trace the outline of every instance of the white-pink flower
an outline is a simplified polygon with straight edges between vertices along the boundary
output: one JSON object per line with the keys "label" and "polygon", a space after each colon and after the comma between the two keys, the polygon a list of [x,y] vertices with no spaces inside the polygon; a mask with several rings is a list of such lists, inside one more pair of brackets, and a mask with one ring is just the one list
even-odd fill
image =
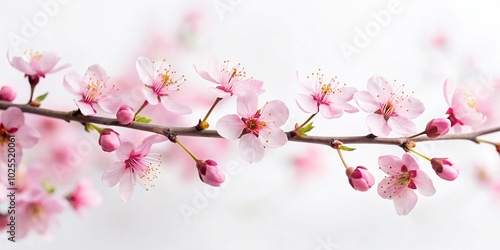
{"label": "white-pink flower", "polygon": [[201,71],[195,65],[194,67],[197,73],[206,80],[220,85],[209,89],[219,98],[223,98],[235,95],[240,96],[248,92],[252,92],[260,95],[263,91],[262,88],[263,82],[255,79],[246,77],[246,73],[243,69],[239,69],[240,65],[239,63],[229,69],[228,68],[229,61],[225,61],[222,63],[212,56],[209,59],[207,71]]}
{"label": "white-pink flower", "polygon": [[328,119],[341,117],[343,115],[344,111],[350,113],[358,112],[357,108],[348,103],[352,98],[357,89],[350,87],[346,87],[346,83],[339,86],[340,83],[336,81],[336,77],[327,82],[324,82],[324,75],[319,72],[312,74],[312,77],[308,76],[304,79],[300,79],[297,74],[299,84],[307,94],[301,94],[296,98],[296,102],[303,111],[307,113],[316,113],[319,111],[324,117]]}
{"label": "white-pink flower", "polygon": [[24,115],[22,111],[17,107],[10,107],[1,114],[0,119],[0,142],[1,154],[0,158],[2,162],[7,162],[7,152],[9,145],[9,143],[15,145],[16,149],[15,156],[16,154],[16,162],[20,162],[23,148],[28,148],[32,147],[37,144],[40,138],[40,135],[38,131],[32,127],[25,124]]}
{"label": "white-pink flower", "polygon": [[390,155],[380,156],[378,162],[381,170],[388,175],[378,184],[378,193],[382,198],[393,200],[398,215],[407,215],[416,205],[418,198],[414,191],[414,190],[418,189],[421,194],[425,196],[431,196],[435,193],[435,189],[431,180],[427,174],[421,170],[415,158],[410,153],[405,153],[401,159],[395,156]]}
{"label": "white-pink flower", "polygon": [[17,225],[16,229],[17,237],[24,238],[32,229],[36,230],[39,234],[46,234],[53,226],[57,225],[56,216],[63,211],[63,201],[48,194],[41,187],[34,187],[19,194],[16,212]]}
{"label": "white-pink flower", "polygon": [[135,184],[138,183],[147,190],[151,187],[153,187],[152,181],[157,178],[158,168],[160,164],[159,154],[150,153],[150,150],[153,144],[165,141],[168,139],[164,136],[158,135],[153,135],[144,139],[142,143],[137,148],[130,142],[123,142],[116,151],[118,161],[109,166],[106,170],[102,178],[102,182],[108,187],[112,187],[119,183],[119,191],[121,199],[125,202],[129,200],[133,192]]}
{"label": "white-pink flower", "polygon": [[256,95],[251,92],[246,95],[238,97],[237,102],[237,111],[238,115],[226,115],[219,120],[216,127],[219,134],[226,139],[236,139],[241,136],[239,143],[239,150],[242,157],[250,163],[259,162],[264,157],[264,150],[266,147],[275,148],[283,146],[287,141],[287,135],[280,127],[285,124],[289,115],[289,111],[285,104],[279,100],[275,100],[268,102],[260,109],[258,109],[258,99]]}
{"label": "white-pink flower", "polygon": [[100,205],[102,198],[98,192],[94,189],[92,181],[89,179],[82,179],[77,185],[74,191],[65,197],[77,213],[81,213],[87,209],[94,208]]}
{"label": "white-pink flower", "polygon": [[119,98],[114,97],[110,94],[115,90],[113,85],[107,83],[109,77],[107,75],[104,69],[100,66],[96,64],[89,67],[83,78],[77,73],[73,71],[67,73],[64,77],[63,84],[67,91],[79,97],[80,99],[75,99],[75,102],[83,115],[87,116],[94,115],[97,113],[94,107],[95,104],[107,113],[115,113],[117,110],[120,103]]}
{"label": "white-pink flower", "polygon": [[417,99],[412,96],[413,92],[410,95],[403,90],[404,84],[396,88],[388,83],[385,79],[379,76],[374,76],[367,81],[367,91],[359,91],[354,94],[354,98],[359,107],[364,111],[370,113],[366,119],[366,123],[371,133],[377,136],[387,136],[392,130],[402,135],[410,135],[416,133],[416,126],[411,119],[415,118],[422,114],[424,110],[423,104]]}
{"label": "white-pink flower", "polygon": [[30,83],[33,84],[37,84],[40,77],[45,78],[46,74],[58,72],[59,71],[70,66],[69,64],[62,65],[56,68],[56,65],[60,59],[55,53],[51,52],[47,53],[39,52],[28,51],[22,56],[15,56],[10,60],[8,53],[7,56],[11,65],[18,70],[24,73],[26,77],[29,77]]}
{"label": "white-pink flower", "polygon": [[136,63],[136,68],[141,81],[146,85],[142,89],[143,95],[150,105],[156,105],[160,103],[169,111],[180,114],[189,114],[193,111],[188,107],[175,102],[172,100],[172,96],[176,94],[180,89],[181,85],[186,81],[183,74],[181,77],[175,78],[176,71],[171,71],[169,64],[167,69],[163,64],[165,60],[160,64],[156,66],[156,61],[151,62],[147,57],[139,57]]}
{"label": "white-pink flower", "polygon": [[450,108],[447,110],[446,114],[450,116],[447,118],[451,121],[451,125],[455,130],[455,132],[460,133],[462,125],[469,126],[473,128],[478,126],[482,124],[486,121],[486,117],[480,112],[478,108],[479,104],[477,99],[474,94],[473,94],[464,87],[460,86],[454,89],[454,91],[447,79],[444,83],[444,95],[447,102]]}

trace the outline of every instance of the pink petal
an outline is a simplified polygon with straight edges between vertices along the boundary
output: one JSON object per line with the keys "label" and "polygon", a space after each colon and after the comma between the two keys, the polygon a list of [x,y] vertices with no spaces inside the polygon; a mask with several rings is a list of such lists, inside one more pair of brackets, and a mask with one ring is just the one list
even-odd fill
{"label": "pink petal", "polygon": [[63,211],[64,209],[64,207],[62,201],[58,199],[51,197],[46,197],[48,198],[44,199],[43,204],[44,212],[51,213],[59,213]]}
{"label": "pink petal", "polygon": [[394,199],[398,197],[403,191],[406,187],[402,185],[397,184],[396,179],[389,177],[385,177],[378,185],[378,189],[377,189],[379,196],[380,196],[385,199]]}
{"label": "pink petal", "polygon": [[25,61],[22,57],[13,57],[11,61],[10,62],[11,65],[18,70],[26,74],[27,75],[36,75],[37,73],[31,66],[30,64]]}
{"label": "pink petal", "polygon": [[413,155],[409,153],[404,153],[402,157],[402,163],[407,167],[408,171],[413,170],[419,170],[420,168],[418,164],[417,160]]}
{"label": "pink petal", "polygon": [[296,71],[296,75],[299,85],[306,93],[310,95],[314,95],[316,92],[316,82],[314,82],[314,80],[310,78],[305,78],[303,79],[299,77],[299,75],[298,71]]}
{"label": "pink petal", "polygon": [[83,82],[87,83],[98,80],[104,82],[108,80],[108,79],[107,75],[105,71],[100,65],[96,64],[91,66],[87,69],[85,76],[84,74],[84,77]]}
{"label": "pink petal", "polygon": [[354,94],[354,99],[357,104],[363,111],[368,113],[372,113],[380,109],[380,104],[370,92],[364,91],[359,91],[355,93]]}
{"label": "pink petal", "polygon": [[339,103],[341,104],[336,104],[334,105],[348,113],[355,113],[359,111],[357,108],[352,105],[348,103]]}
{"label": "pink petal", "polygon": [[112,187],[116,185],[120,180],[121,176],[125,173],[126,169],[126,164],[123,162],[116,162],[107,167],[102,177],[102,183],[107,187]]}
{"label": "pink petal", "polygon": [[217,83],[222,85],[227,84],[227,79],[225,83],[221,80],[223,80],[222,74],[224,74],[222,71],[224,67],[224,66],[218,59],[213,56],[212,55],[209,59],[207,69],[207,71],[210,77]]}
{"label": "pink petal", "polygon": [[320,108],[320,113],[327,119],[337,118],[342,116],[343,114],[343,110],[338,108],[333,105],[320,105],[319,110]]}
{"label": "pink petal", "polygon": [[394,117],[390,117],[387,123],[390,128],[397,133],[401,134],[402,135],[408,135],[415,134],[416,132],[416,125],[409,119],[404,117],[398,116]]}
{"label": "pink petal", "polygon": [[169,139],[165,136],[157,134],[155,134],[150,136],[149,136],[143,140],[143,142],[139,145],[135,151],[135,152],[140,154],[142,158],[143,157],[146,156],[150,151],[152,145],[158,143],[164,142],[168,140]]}
{"label": "pink petal", "polygon": [[391,85],[387,82],[387,80],[382,77],[378,76],[373,76],[368,80],[367,87],[368,92],[374,97],[375,97],[377,102],[380,103],[387,103],[387,102],[392,95],[392,91],[393,89]]}
{"label": "pink petal", "polygon": [[147,58],[142,56],[138,58],[136,62],[136,69],[141,80],[144,84],[148,85],[152,85],[153,82],[155,77],[155,67],[153,63]]}
{"label": "pink petal", "polygon": [[423,103],[419,100],[415,98],[409,98],[411,99],[404,100],[403,103],[396,103],[395,106],[394,112],[395,112],[400,116],[411,119],[415,118],[419,116],[423,113],[425,109]]}
{"label": "pink petal", "polygon": [[386,136],[390,134],[391,129],[382,115],[375,114],[371,114],[367,116],[366,120],[366,124],[368,127],[371,133],[377,136]]}
{"label": "pink petal", "polygon": [[121,104],[121,99],[117,97],[115,97],[111,95],[108,95],[103,98],[99,99],[97,103],[100,108],[105,112],[113,114],[115,114],[118,110]]}
{"label": "pink petal", "polygon": [[41,137],[40,133],[35,129],[33,127],[26,125],[22,125],[19,129],[16,134],[19,138],[20,145],[24,148],[30,148],[37,144],[38,142]]}
{"label": "pink petal", "polygon": [[67,91],[75,95],[81,96],[82,92],[81,88],[82,88],[84,84],[80,75],[73,71],[66,73],[63,80],[63,85]]}
{"label": "pink petal", "polygon": [[121,198],[123,202],[128,202],[128,201],[132,195],[134,190],[135,184],[133,179],[134,177],[130,171],[127,171],[126,173],[121,176],[120,181],[119,189],[120,197]]}
{"label": "pink petal", "polygon": [[238,139],[242,132],[245,127],[245,125],[238,115],[227,115],[223,117],[217,122],[216,128],[217,132],[223,137],[227,139]]}
{"label": "pink petal", "polygon": [[162,104],[165,108],[166,109],[174,113],[181,114],[188,114],[192,113],[192,112],[191,108],[188,107],[181,104],[176,103],[172,101],[170,97],[166,96],[165,96],[161,98],[161,102]]}
{"label": "pink petal", "polygon": [[1,123],[4,127],[8,129],[21,127],[24,123],[24,117],[23,113],[20,108],[16,107],[8,107],[1,115]]}
{"label": "pink petal", "polygon": [[225,91],[218,88],[211,87],[210,89],[209,87],[209,91],[210,91],[214,94],[217,96],[215,97],[224,98],[228,97],[232,95],[232,93],[228,92]]}
{"label": "pink petal", "polygon": [[296,99],[296,102],[300,109],[305,112],[308,113],[314,113],[318,112],[319,109],[318,104],[311,95],[301,94],[300,93]]}
{"label": "pink petal", "polygon": [[259,136],[261,143],[264,147],[275,148],[285,145],[288,140],[286,133],[282,130],[278,128],[274,129],[273,129],[265,128],[267,129],[262,129],[259,134]]}
{"label": "pink petal", "polygon": [[288,119],[289,115],[289,111],[284,102],[277,100],[272,100],[274,101],[267,102],[263,107],[261,110],[261,115],[260,119],[265,122],[269,125],[277,127],[280,127],[285,124]]}
{"label": "pink petal", "polygon": [[451,101],[453,93],[453,88],[449,82],[448,83],[448,79],[446,79],[443,85],[443,90],[445,99],[448,105],[451,107]]}
{"label": "pink petal", "polygon": [[264,81],[253,79],[243,79],[245,80],[241,80],[233,85],[233,94],[237,96],[240,96],[246,94],[246,92],[250,92],[254,93],[257,95],[263,94],[264,90],[262,90],[263,82]]}
{"label": "pink petal", "polygon": [[404,164],[402,160],[395,156],[391,155],[383,155],[385,156],[380,156],[378,159],[378,164],[381,170],[385,173],[389,175],[395,175],[399,173],[401,169],[401,168]]}
{"label": "pink petal", "polygon": [[418,200],[418,198],[414,191],[408,188],[405,188],[399,197],[394,198],[393,201],[398,215],[407,215],[415,206]]}
{"label": "pink petal", "polygon": [[135,148],[134,144],[128,141],[124,141],[126,142],[122,142],[116,151],[115,150],[118,161],[123,162],[129,158],[131,153],[134,149]]}
{"label": "pink petal", "polygon": [[96,114],[96,111],[91,104],[88,103],[83,101],[75,101],[76,105],[77,105],[81,112],[84,116],[91,116]]}
{"label": "pink petal", "polygon": [[261,142],[257,137],[252,134],[246,134],[241,137],[239,144],[239,151],[242,158],[250,163],[258,162],[262,160],[264,155],[264,147]]}
{"label": "pink petal", "polygon": [[50,52],[42,55],[38,61],[39,69],[41,72],[46,73],[52,72],[53,69],[57,63],[60,59],[54,52]]}
{"label": "pink petal", "polygon": [[208,73],[208,72],[197,69],[199,68],[195,65],[193,65],[194,68],[197,73],[204,79],[211,82],[216,83],[218,83],[212,78],[211,78],[209,74]]}
{"label": "pink petal", "polygon": [[423,195],[426,196],[430,196],[434,195],[436,191],[433,185],[433,183],[429,176],[424,172],[420,170],[417,173],[416,177],[412,178],[413,181],[417,187],[418,191]]}
{"label": "pink petal", "polygon": [[150,87],[146,86],[143,89],[142,87],[142,92],[145,98],[148,102],[148,103],[152,105],[156,105],[159,103],[159,99],[157,93],[154,92]]}
{"label": "pink petal", "polygon": [[250,92],[243,96],[239,96],[237,99],[237,112],[240,116],[245,117],[249,117],[253,116],[256,112],[258,108],[258,98],[256,94]]}

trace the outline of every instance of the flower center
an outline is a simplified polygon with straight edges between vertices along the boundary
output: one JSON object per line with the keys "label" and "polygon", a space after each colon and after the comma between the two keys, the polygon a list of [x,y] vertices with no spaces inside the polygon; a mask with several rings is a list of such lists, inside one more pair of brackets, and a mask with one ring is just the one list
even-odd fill
{"label": "flower center", "polygon": [[257,136],[258,136],[260,130],[267,125],[266,122],[262,121],[259,120],[260,115],[259,110],[254,117],[250,118],[241,118],[244,123],[245,123],[246,127],[244,130],[244,133],[251,133]]}
{"label": "flower center", "polygon": [[478,108],[478,102],[474,95],[471,94],[467,92],[466,91],[463,95],[463,100],[466,105],[472,110],[477,111],[475,112],[479,113]]}
{"label": "flower center", "polygon": [[0,123],[0,146],[2,146],[8,143],[10,135],[13,133],[15,133],[17,130],[17,128],[13,128],[8,130]]}
{"label": "flower center", "polygon": [[29,52],[27,51],[24,53],[27,54],[30,59],[31,57],[31,60],[38,60],[42,57],[44,53],[38,51],[34,51],[30,50]]}
{"label": "flower center", "polygon": [[43,213],[43,207],[39,204],[35,204],[37,203],[30,205],[27,210],[28,214],[29,214],[33,217],[37,218],[38,219],[42,217]]}
{"label": "flower center", "polygon": [[406,166],[402,166],[401,171],[397,177],[396,182],[399,185],[406,186],[412,189],[416,189],[417,188],[415,184],[412,179],[412,178],[416,177],[416,171],[414,170],[408,171]]}
{"label": "flower center", "polygon": [[[167,61],[164,58],[159,67],[156,71],[158,75],[154,81],[152,86],[146,85],[145,86],[152,89],[158,96],[159,99],[162,96],[168,96],[168,90],[174,90],[179,91],[182,83],[186,81],[184,75],[182,75],[176,79],[175,77],[176,71],[171,71],[171,67],[170,63],[167,68],[163,68],[163,63]],[[155,64],[155,60],[151,63]]]}

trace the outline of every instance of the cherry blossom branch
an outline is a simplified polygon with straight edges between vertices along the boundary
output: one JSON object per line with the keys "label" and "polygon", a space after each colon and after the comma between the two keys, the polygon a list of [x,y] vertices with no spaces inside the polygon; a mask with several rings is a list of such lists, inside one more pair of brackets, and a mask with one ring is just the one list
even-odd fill
{"label": "cherry blossom branch", "polygon": [[[104,125],[123,127],[160,134],[167,136],[173,134],[180,136],[207,137],[208,138],[223,138],[214,130],[205,130],[199,131],[194,127],[170,127],[153,124],[138,123],[138,122],[126,125],[121,124],[114,118],[110,118],[95,116],[84,116],[78,110],[66,112],[35,107],[24,104],[16,104],[4,101],[0,101],[0,109],[4,110],[10,107],[18,107],[24,112],[52,118],[64,120],[68,122],[74,121],[82,123],[92,123]],[[317,136],[309,135],[305,137],[294,136],[292,131],[286,133],[289,141],[324,145],[331,146],[335,141],[339,141],[345,144],[376,144],[393,145],[403,147],[407,143],[409,139],[405,137],[389,138],[385,138],[377,137],[371,134],[363,136]],[[436,138],[429,138],[425,136],[420,136],[410,139],[414,142],[453,140],[468,140],[479,144],[481,141],[478,137],[483,135],[500,132],[500,126],[491,128],[474,132],[454,135],[448,135]]]}

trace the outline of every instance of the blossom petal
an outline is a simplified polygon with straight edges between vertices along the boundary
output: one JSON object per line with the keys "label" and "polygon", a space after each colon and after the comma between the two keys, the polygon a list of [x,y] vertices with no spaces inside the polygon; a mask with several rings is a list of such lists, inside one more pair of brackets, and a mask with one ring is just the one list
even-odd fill
{"label": "blossom petal", "polygon": [[245,125],[238,115],[227,115],[223,117],[217,122],[216,128],[217,132],[223,137],[227,139],[236,139],[240,136],[242,132],[245,127]]}
{"label": "blossom petal", "polygon": [[417,160],[413,155],[409,153],[404,153],[402,157],[402,164],[406,166],[408,171],[413,170],[419,170],[420,168],[418,164]]}
{"label": "blossom petal", "polygon": [[159,99],[157,93],[154,92],[152,88],[150,88],[147,84],[142,90],[143,95],[148,102],[148,103],[152,105],[156,105],[159,103]]}
{"label": "blossom petal", "polygon": [[96,114],[96,110],[93,108],[92,104],[82,101],[75,101],[76,105],[77,105],[81,112],[84,116],[91,116]]}
{"label": "blossom petal", "polygon": [[378,159],[378,164],[381,170],[385,173],[389,175],[394,175],[398,174],[401,170],[401,168],[404,164],[402,160],[399,158],[395,156],[391,155],[383,155],[385,156],[380,156]]}
{"label": "blossom petal", "polygon": [[30,148],[37,144],[38,142],[41,137],[40,133],[34,128],[30,126],[26,125],[23,125],[19,127],[19,129],[16,134],[18,135],[20,144],[24,148]]}
{"label": "blossom petal", "polygon": [[82,77],[77,73],[73,71],[66,73],[63,80],[63,85],[67,91],[75,95],[81,96],[82,95],[82,91],[81,89],[84,84],[82,81]]}
{"label": "blossom petal", "polygon": [[305,112],[308,113],[314,113],[318,112],[319,106],[318,108],[318,104],[311,95],[301,94],[300,93],[296,99],[296,102],[300,109]]}
{"label": "blossom petal", "polygon": [[284,102],[278,100],[274,100],[266,103],[261,110],[261,114],[260,119],[266,122],[268,126],[269,125],[277,127],[280,127],[285,124],[288,119],[289,115],[289,111]]}
{"label": "blossom petal", "polygon": [[135,185],[134,181],[133,177],[134,178],[133,174],[129,171],[126,172],[126,173],[121,176],[120,181],[119,189],[120,197],[121,198],[123,202],[128,202],[133,193]]}
{"label": "blossom petal", "polygon": [[282,130],[278,128],[274,129],[262,129],[259,134],[259,137],[261,142],[264,147],[275,148],[285,145],[288,140],[286,133]]}
{"label": "blossom petal", "polygon": [[370,92],[366,91],[359,91],[355,93],[354,92],[354,97],[353,97],[358,106],[365,112],[372,113],[380,109],[380,104]]}
{"label": "blossom petal", "polygon": [[118,161],[123,162],[129,158],[131,153],[134,149],[135,148],[134,144],[128,141],[124,141],[126,142],[122,142],[116,151],[115,150]]}
{"label": "blossom petal", "polygon": [[399,196],[393,199],[396,211],[398,215],[407,215],[415,206],[418,200],[418,198],[414,191],[408,188],[405,188]]}
{"label": "blossom petal", "polygon": [[257,95],[261,95],[264,91],[263,89],[262,91],[263,81],[254,79],[245,79],[243,80],[239,80],[238,82],[234,83],[233,84],[232,93],[237,96],[241,96],[246,94],[247,92],[251,92]]}
{"label": "blossom petal", "polygon": [[415,118],[419,116],[424,112],[425,108],[423,104],[420,100],[417,99],[412,97],[407,99],[402,102],[404,103],[396,103],[395,105],[394,112],[395,112],[400,116],[411,119]]}
{"label": "blossom petal", "polygon": [[113,114],[117,112],[121,104],[121,99],[117,97],[110,95],[108,95],[103,98],[99,100],[98,101],[98,105],[104,112]]}
{"label": "blossom petal", "polygon": [[370,94],[374,97],[375,97],[378,103],[387,103],[390,98],[393,94],[393,89],[391,85],[387,82],[387,80],[380,76],[373,76],[368,80],[367,85],[367,89]]}
{"label": "blossom petal", "polygon": [[265,150],[264,147],[259,139],[259,138],[252,134],[246,134],[241,137],[239,144],[239,152],[242,158],[249,162],[250,163],[258,162],[262,160],[264,155]]}
{"label": "blossom petal", "polygon": [[38,60],[39,70],[44,73],[47,73],[52,72],[53,69],[57,63],[60,59],[54,52],[50,52],[42,55]]}
{"label": "blossom petal", "polygon": [[8,129],[21,127],[24,123],[24,117],[23,113],[20,108],[16,107],[8,107],[1,115],[1,119],[0,121],[3,126]]}
{"label": "blossom petal", "polygon": [[445,99],[448,105],[451,107],[451,102],[453,94],[453,88],[449,82],[448,79],[446,79],[443,85],[443,91]]}
{"label": "blossom petal", "polygon": [[417,173],[416,177],[412,178],[412,179],[420,193],[425,196],[430,196],[434,195],[436,191],[430,178],[424,171],[418,170]]}
{"label": "blossom petal", "polygon": [[108,166],[103,175],[101,180],[103,184],[107,187],[112,187],[116,185],[120,180],[121,176],[125,173],[126,169],[126,164],[123,162],[116,162]]}
{"label": "blossom petal", "polygon": [[139,56],[136,62],[136,69],[141,80],[144,84],[148,85],[152,85],[153,82],[155,77],[155,67],[153,63],[146,57]]}
{"label": "blossom petal", "polygon": [[378,189],[377,189],[379,196],[380,196],[385,199],[393,199],[397,197],[402,193],[404,188],[406,188],[405,186],[397,184],[396,180],[395,178],[391,176],[392,177],[387,177],[382,180],[378,185]]}
{"label": "blossom petal", "polygon": [[237,112],[240,116],[245,117],[249,117],[253,116],[256,112],[258,108],[258,98],[256,94],[249,92],[245,95],[237,97]]}
{"label": "blossom petal", "polygon": [[408,135],[415,134],[416,132],[416,125],[409,119],[404,117],[398,116],[393,116],[395,117],[390,117],[387,123],[390,128],[397,133],[401,134],[402,135]]}
{"label": "blossom petal", "polygon": [[83,81],[84,82],[88,84],[88,83],[98,81],[104,82],[108,80],[107,74],[106,73],[104,69],[100,65],[96,64],[91,66],[87,69],[87,70],[84,76]]}
{"label": "blossom petal", "polygon": [[224,91],[224,90],[218,88],[212,87],[208,89],[210,90],[209,91],[216,95],[216,97],[223,98],[224,98],[228,97],[232,95],[232,93]]}
{"label": "blossom petal", "polygon": [[196,72],[204,79],[211,82],[216,83],[217,83],[212,77],[211,78],[207,71],[205,71],[199,70],[197,66],[193,64],[193,66]]}
{"label": "blossom petal", "polygon": [[327,119],[338,118],[342,116],[343,114],[343,110],[333,105],[320,105],[319,110],[320,108],[320,113]]}
{"label": "blossom petal", "polygon": [[21,57],[13,57],[11,61],[10,62],[11,65],[18,70],[26,74],[27,75],[35,75],[38,73],[31,67],[32,66]]}
{"label": "blossom petal", "polygon": [[166,96],[165,96],[161,98],[161,102],[162,104],[165,108],[166,109],[174,113],[179,114],[188,114],[192,113],[192,109],[184,105],[176,103],[177,102],[172,101],[170,97]]}
{"label": "blossom petal", "polygon": [[310,95],[313,95],[317,92],[315,91],[316,85],[315,87],[316,83],[309,77],[310,78],[300,78],[299,75],[298,71],[296,71],[296,75],[299,85],[306,93]]}
{"label": "blossom petal", "polygon": [[158,143],[167,141],[169,139],[165,136],[157,134],[149,136],[148,137],[144,139],[142,143],[136,148],[135,152],[140,154],[141,158],[142,157],[146,156],[149,152],[150,150],[152,145]]}
{"label": "blossom petal", "polygon": [[221,75],[225,74],[221,71],[224,69],[224,65],[215,57],[214,56],[210,56],[207,67],[207,72],[209,75],[215,82],[216,83],[223,85],[227,84],[227,79],[224,83],[223,80],[223,76]]}
{"label": "blossom petal", "polygon": [[366,120],[366,124],[368,127],[371,133],[377,136],[386,136],[390,134],[391,129],[382,115],[375,114],[371,114],[367,116]]}

